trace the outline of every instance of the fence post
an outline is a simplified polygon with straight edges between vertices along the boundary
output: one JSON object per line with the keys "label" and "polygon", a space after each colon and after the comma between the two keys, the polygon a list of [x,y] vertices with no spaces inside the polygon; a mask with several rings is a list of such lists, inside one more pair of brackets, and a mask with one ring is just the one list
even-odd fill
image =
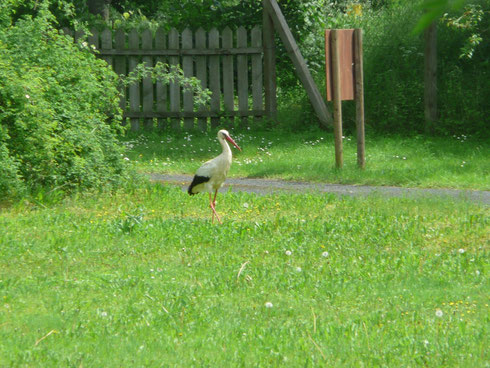
{"label": "fence post", "polygon": [[263,39],[264,61],[264,80],[265,108],[267,116],[272,120],[276,120],[277,116],[277,88],[276,67],[275,63],[276,57],[275,50],[274,29],[273,22],[264,5],[263,14]]}
{"label": "fence post", "polygon": [[[140,83],[132,83],[129,87],[130,108],[130,112],[140,112]],[[128,41],[128,45],[130,50],[135,50],[139,49],[139,35],[137,29],[132,29],[129,34]],[[129,56],[129,70],[130,72],[134,70],[139,61],[137,56]],[[139,130],[139,117],[129,119],[130,121],[132,130]]]}
{"label": "fence post", "polygon": [[[180,85],[174,82],[170,84],[170,111],[176,113],[180,112]],[[170,49],[180,49],[179,40],[179,34],[176,29],[172,28],[169,34],[169,40],[168,44]],[[171,66],[179,65],[179,56],[169,56],[169,62]],[[180,118],[173,118],[172,121],[172,127],[175,131],[180,129]]]}
{"label": "fence post", "polygon": [[[201,86],[203,89],[207,88],[206,56],[201,55],[196,57],[196,76],[201,82]],[[206,33],[203,28],[199,28],[196,33],[195,38],[195,43],[196,49],[201,50],[206,49]],[[207,130],[207,117],[199,117],[197,123],[199,130],[203,131]],[[205,106],[199,106],[199,111],[206,111]]]}
{"label": "fence post", "polygon": [[342,101],[341,86],[339,45],[338,38],[338,34],[337,30],[332,30],[331,40],[332,42],[332,60],[333,82],[333,96],[334,118],[335,155],[336,163],[336,168],[342,168],[343,164],[342,132]]}
{"label": "fence post", "polygon": [[[210,106],[211,112],[216,113],[220,112],[221,90],[220,65],[220,60],[218,55],[212,55],[209,59],[209,86],[212,93],[211,97]],[[214,27],[209,33],[209,49],[219,49],[219,31]],[[211,128],[213,129],[217,127],[219,123],[219,117],[211,117]]]}
{"label": "fence post", "polygon": [[[154,99],[153,92],[153,82],[151,77],[145,77],[142,82],[142,104],[143,102],[142,111],[145,113],[153,113],[153,103]],[[153,37],[152,33],[148,28],[142,32],[141,36],[142,40],[142,49],[146,51],[153,49]],[[152,56],[144,56],[142,62],[148,67],[153,67]],[[147,129],[151,129],[153,125],[153,118],[144,118],[144,127]]]}
{"label": "fence post", "polygon": [[365,167],[365,139],[364,104],[363,71],[363,57],[362,34],[362,29],[355,29],[354,34],[354,53],[355,75],[355,90],[356,112],[356,124],[357,146],[357,161],[359,168],[364,169]]}
{"label": "fence post", "polygon": [[[159,113],[163,113],[167,111],[167,85],[165,85],[160,81],[156,81],[156,111]],[[160,50],[166,50],[166,36],[162,28],[158,28],[155,34],[155,49]],[[167,126],[167,119],[163,118],[158,118],[158,129],[165,129]],[[166,63],[164,56],[159,56],[156,58],[156,62]]]}

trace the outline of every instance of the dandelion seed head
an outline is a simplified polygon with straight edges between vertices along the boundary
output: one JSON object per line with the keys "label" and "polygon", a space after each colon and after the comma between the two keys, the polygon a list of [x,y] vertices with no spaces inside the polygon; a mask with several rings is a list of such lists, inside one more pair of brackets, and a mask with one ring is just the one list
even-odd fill
{"label": "dandelion seed head", "polygon": [[465,250],[461,248],[462,249],[460,249],[457,251],[461,254],[464,254],[465,252]]}
{"label": "dandelion seed head", "polygon": [[293,253],[289,250],[286,250],[285,253],[287,256],[291,256],[292,254]]}
{"label": "dandelion seed head", "polygon": [[443,316],[443,311],[441,309],[437,309],[435,313],[436,317],[440,317],[439,318]]}
{"label": "dandelion seed head", "polygon": [[274,305],[270,302],[266,302],[265,305],[266,308],[272,308],[273,306]]}
{"label": "dandelion seed head", "polygon": [[326,257],[325,258],[329,256],[329,255],[328,251],[324,251],[322,254],[322,257]]}

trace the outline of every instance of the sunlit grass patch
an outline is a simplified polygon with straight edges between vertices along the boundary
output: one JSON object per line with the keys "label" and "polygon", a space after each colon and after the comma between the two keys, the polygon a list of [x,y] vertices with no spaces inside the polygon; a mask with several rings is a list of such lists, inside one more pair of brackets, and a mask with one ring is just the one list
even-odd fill
{"label": "sunlit grass patch", "polygon": [[224,225],[212,225],[206,195],[190,197],[179,188],[145,184],[118,192],[82,194],[45,207],[34,204],[19,204],[13,212],[5,209],[0,213],[0,247],[0,366],[102,366],[127,365],[220,366],[255,365],[273,366],[324,365],[351,366],[355,364],[401,366],[425,364],[431,366],[480,366],[485,362],[486,324],[488,317],[488,233],[488,208],[467,202],[436,198],[415,199],[370,197],[340,198],[327,194],[280,194],[261,196],[245,193],[220,193],[217,208]]}
{"label": "sunlit grass patch", "polygon": [[[354,137],[346,136],[344,140],[344,170],[335,169],[333,138],[331,134],[317,130],[295,133],[278,130],[272,132],[264,131],[245,130],[231,132],[243,149],[241,153],[234,152],[234,162],[229,176],[278,178],[290,180],[308,180],[349,184],[388,185],[420,187],[441,187],[479,189],[490,189],[489,167],[490,147],[485,142],[461,136],[435,138],[419,136],[411,137],[386,136],[382,137],[368,136],[366,140],[366,170],[357,169],[356,142]],[[214,132],[208,133],[191,132],[180,136],[152,133],[134,136],[126,141],[130,162],[141,172],[193,174],[203,161],[210,159],[220,153]]]}

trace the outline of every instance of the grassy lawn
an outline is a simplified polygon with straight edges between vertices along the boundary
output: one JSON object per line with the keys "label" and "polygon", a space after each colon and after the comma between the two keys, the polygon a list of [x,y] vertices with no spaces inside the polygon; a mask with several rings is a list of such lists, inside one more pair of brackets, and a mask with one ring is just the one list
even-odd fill
{"label": "grassy lawn", "polygon": [[[0,366],[32,367],[248,367],[375,366],[482,367],[488,365],[489,288],[488,277],[488,207],[442,198],[413,199],[368,197],[340,198],[326,194],[281,194],[262,196],[243,193],[228,193],[218,196],[217,209],[225,224],[212,226],[206,195],[191,197],[176,188],[148,184],[118,192],[76,196],[46,207],[22,202],[0,212]],[[266,146],[272,160],[287,148],[286,140],[269,144],[240,135],[238,139],[247,152],[233,170],[236,176],[260,171],[260,164],[244,165],[245,157],[269,159],[257,149]],[[146,168],[175,171],[192,169],[191,152],[177,147],[181,141],[171,141],[155,166],[145,157]],[[313,151],[327,152],[327,147],[304,145],[297,150],[312,154],[301,158],[300,166],[312,159]],[[397,165],[406,163],[387,152],[385,160]],[[184,161],[175,161],[180,152],[188,152]],[[161,166],[168,153],[171,167]],[[398,154],[415,151],[399,147]],[[215,141],[201,140],[214,149]],[[315,170],[301,172],[308,179]],[[198,154],[198,160],[215,151]],[[325,175],[332,171],[326,163]]]}
{"label": "grassy lawn", "polygon": [[[234,151],[234,162],[229,176],[277,178],[289,180],[302,180],[349,184],[382,185],[471,189],[490,190],[490,145],[486,142],[462,136],[444,138],[412,137],[366,137],[366,171],[359,170],[356,165],[356,138],[348,136],[344,139],[344,170],[335,170],[333,135],[319,130],[297,133],[241,130],[230,132],[244,152]],[[127,139],[128,157],[140,172],[193,174],[200,164],[220,153],[220,148],[214,131],[212,134],[193,133],[177,136],[166,134],[150,134],[134,136]]]}

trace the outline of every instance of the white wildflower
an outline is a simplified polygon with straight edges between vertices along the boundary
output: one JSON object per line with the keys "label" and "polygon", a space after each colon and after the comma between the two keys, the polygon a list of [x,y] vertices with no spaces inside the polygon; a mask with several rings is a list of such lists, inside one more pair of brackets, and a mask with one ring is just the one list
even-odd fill
{"label": "white wildflower", "polygon": [[287,256],[291,256],[292,254],[293,253],[289,250],[285,251],[285,253]]}
{"label": "white wildflower", "polygon": [[274,305],[270,302],[266,302],[265,305],[266,308],[272,308],[273,306]]}
{"label": "white wildflower", "polygon": [[441,309],[437,309],[435,313],[436,317],[440,317],[439,318],[443,316],[443,311]]}
{"label": "white wildflower", "polygon": [[326,257],[325,258],[329,256],[329,255],[328,251],[324,251],[322,254],[322,257]]}

